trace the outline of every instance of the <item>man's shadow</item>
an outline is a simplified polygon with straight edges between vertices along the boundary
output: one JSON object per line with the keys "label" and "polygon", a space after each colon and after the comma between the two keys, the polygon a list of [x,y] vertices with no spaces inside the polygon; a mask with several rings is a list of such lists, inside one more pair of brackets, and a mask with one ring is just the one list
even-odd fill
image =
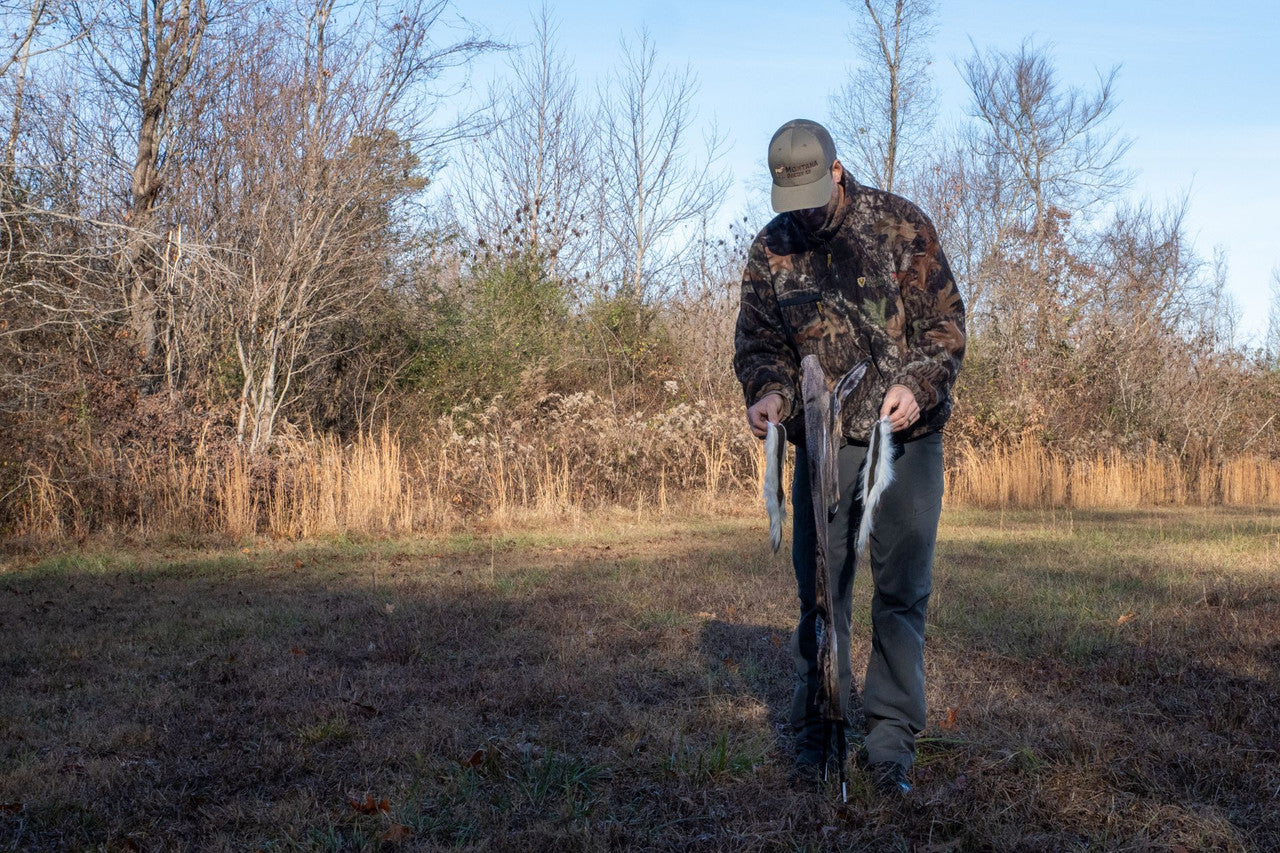
{"label": "man's shadow", "polygon": [[[765,706],[778,755],[788,759],[793,753],[794,737],[790,722],[792,697],[796,681],[791,646],[791,632],[768,626],[734,623],[716,619],[704,623],[699,638],[699,649],[715,689],[721,693],[753,698]],[[865,718],[856,677],[850,700],[849,718],[850,750],[860,745],[865,725]]]}

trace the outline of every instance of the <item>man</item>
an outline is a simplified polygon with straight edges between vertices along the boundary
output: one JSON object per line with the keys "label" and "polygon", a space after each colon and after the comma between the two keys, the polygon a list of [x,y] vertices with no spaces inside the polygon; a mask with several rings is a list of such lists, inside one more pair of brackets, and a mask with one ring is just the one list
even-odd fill
{"label": "man", "polygon": [[[868,550],[874,586],[872,644],[862,695],[867,727],[862,749],[876,789],[885,794],[908,794],[915,738],[926,727],[923,656],[926,606],[931,589],[932,562],[943,489],[942,428],[951,413],[951,389],[965,351],[964,307],[931,221],[914,205],[901,197],[855,183],[838,160],[830,134],[816,122],[795,119],[778,130],[768,148],[776,216],[753,241],[743,280],[735,343],[734,369],[743,386],[751,431],[763,438],[767,423],[788,422],[788,436],[796,436],[803,422],[797,370],[804,355],[816,354],[831,384],[865,357],[872,361],[868,373],[843,406],[840,429],[847,443],[839,452],[840,501],[830,525],[827,558],[837,644],[841,710],[847,721],[852,678],[849,644],[856,537],[861,510],[856,483],[870,433],[878,418],[888,417],[894,433],[894,482],[880,497]],[[821,779],[823,757],[840,753],[826,745],[818,692],[814,514],[803,437],[798,440],[793,491],[793,561],[801,606],[800,618],[791,643],[797,678],[790,717],[796,739],[796,779]]]}

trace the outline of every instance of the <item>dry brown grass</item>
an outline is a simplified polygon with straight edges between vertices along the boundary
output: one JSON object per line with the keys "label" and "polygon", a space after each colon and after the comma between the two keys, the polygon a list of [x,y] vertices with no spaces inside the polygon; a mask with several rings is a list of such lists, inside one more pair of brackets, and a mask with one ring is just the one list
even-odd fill
{"label": "dry brown grass", "polygon": [[[788,788],[787,651],[795,593],[786,559],[768,554],[763,519],[603,520],[594,515],[557,532],[338,544],[269,545],[207,553],[178,549],[23,558],[0,571],[0,620],[10,641],[0,646],[0,849],[374,850],[389,831],[408,849],[891,850],[1268,850],[1280,847],[1280,738],[1273,711],[1280,702],[1280,519],[1272,512],[1167,510],[953,511],[944,516],[928,631],[930,726],[920,743],[915,796],[901,806],[875,799],[855,772],[851,803]],[[868,654],[866,577],[855,588],[855,670]]]}
{"label": "dry brown grass", "polygon": [[[759,492],[764,462],[761,443],[748,436],[737,408],[675,402],[652,415],[615,411],[599,397],[586,393],[546,398],[519,417],[497,402],[464,408],[421,428],[411,443],[386,428],[345,445],[330,436],[298,436],[280,441],[271,455],[252,456],[236,447],[197,446],[193,453],[117,459],[104,451],[95,466],[99,485],[87,492],[36,469],[25,480],[15,534],[32,545],[103,532],[139,532],[152,540],[210,533],[240,542],[257,536],[297,539],[343,535],[378,536],[516,527],[536,523],[571,523],[605,507],[621,507],[662,514],[676,507],[728,499],[748,506]],[[1135,459],[1115,452],[1077,457],[1052,453],[1034,440],[983,450],[953,439],[948,455],[947,498],[950,507],[1023,508],[1131,508],[1151,506],[1280,506],[1280,461],[1247,456],[1190,467],[1152,450]]]}
{"label": "dry brown grass", "polygon": [[1053,454],[1033,440],[1024,440],[1012,446],[980,449],[962,443],[953,449],[947,476],[947,492],[952,506],[1023,508],[1071,507],[1080,508],[1132,508],[1171,505],[1263,507],[1280,505],[1280,461],[1245,455],[1223,461],[1207,461],[1190,468],[1175,458],[1149,450],[1140,457],[1129,457],[1115,450],[1083,458]]}

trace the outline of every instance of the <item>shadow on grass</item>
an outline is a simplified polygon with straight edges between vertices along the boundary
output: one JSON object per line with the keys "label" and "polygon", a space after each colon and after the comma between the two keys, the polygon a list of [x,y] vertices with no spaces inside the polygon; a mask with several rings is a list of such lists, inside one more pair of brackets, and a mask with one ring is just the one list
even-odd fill
{"label": "shadow on grass", "polygon": [[737,542],[714,537],[687,547],[665,542],[659,553],[617,554],[589,548],[567,556],[515,550],[417,557],[310,548],[259,556],[232,554],[159,565],[71,559],[0,577],[0,621],[13,639],[0,654],[0,848],[168,847],[181,843],[228,849],[360,849],[401,825],[419,844],[514,849],[608,845],[665,846],[670,839],[737,838],[725,824],[741,795],[779,821],[786,788],[764,783],[776,775],[760,702],[715,684],[722,667],[704,660],[690,595],[703,595],[708,569],[740,591],[770,585],[772,574],[739,572]]}
{"label": "shadow on grass", "polygon": [[718,619],[704,623],[699,638],[699,648],[715,688],[729,696],[745,697],[765,708],[773,740],[773,748],[780,761],[790,755],[792,744],[789,722],[791,683],[790,636],[787,631],[760,625],[729,623]]}
{"label": "shadow on grass", "polygon": [[[1189,849],[1268,849],[1277,843],[1277,643],[1275,600],[1228,598],[1200,605],[1145,571],[1105,586],[1107,556],[1091,545],[1068,559],[1054,543],[943,546],[929,649],[931,707],[960,709],[950,728],[932,728],[922,742],[916,799],[899,808],[858,791],[850,805],[788,788],[789,623],[795,606],[791,573],[768,559],[745,524],[736,533],[681,528],[667,537],[563,549],[505,546],[442,554],[398,552],[395,548],[301,548],[263,554],[225,554],[159,564],[97,559],[0,575],[0,621],[12,641],[0,649],[0,846],[12,849],[377,849],[385,837],[425,849],[915,849],[1140,849],[1181,844]],[[1023,595],[1013,594],[1009,578],[1019,565],[1057,567]],[[1118,626],[1114,608],[1147,601],[1150,609]],[[1184,617],[1176,630],[1154,619],[1167,611]]]}

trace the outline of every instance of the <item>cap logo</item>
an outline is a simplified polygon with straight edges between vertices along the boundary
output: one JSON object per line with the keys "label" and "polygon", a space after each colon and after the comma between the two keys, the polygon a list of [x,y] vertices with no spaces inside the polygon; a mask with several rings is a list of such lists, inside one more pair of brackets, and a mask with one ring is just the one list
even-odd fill
{"label": "cap logo", "polygon": [[782,174],[784,170],[788,178],[792,178],[802,174],[805,174],[817,167],[820,162],[815,160],[810,162],[797,165],[781,165],[775,170],[778,174]]}

